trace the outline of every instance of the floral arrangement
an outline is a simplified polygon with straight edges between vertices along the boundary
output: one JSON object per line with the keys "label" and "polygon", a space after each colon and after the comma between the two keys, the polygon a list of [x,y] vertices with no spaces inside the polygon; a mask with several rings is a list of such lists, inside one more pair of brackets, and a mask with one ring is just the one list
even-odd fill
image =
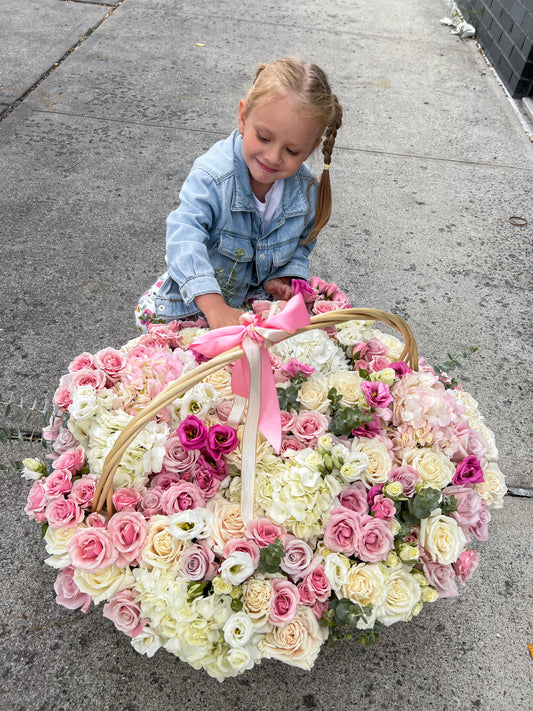
{"label": "floral arrangement", "polygon": [[[240,513],[243,424],[230,425],[234,402],[230,365],[205,378],[160,412],[130,443],[113,478],[113,515],[92,511],[92,502],[105,459],[121,431],[154,396],[205,359],[190,345],[208,329],[202,321],[149,325],[149,332],[118,348],[82,354],[72,361],[54,396],[56,411],[44,434],[52,448],[47,460],[25,459],[23,476],[33,481],[26,508],[28,516],[42,524],[48,564],[59,571],[55,584],[58,604],[86,612],[94,602],[139,651],[151,657],[160,647],[220,680],[238,674],[269,658],[310,670],[324,642],[355,636],[364,644],[374,641],[381,629],[419,614],[425,604],[455,595],[477,566],[478,553],[471,543],[487,540],[490,510],[501,507],[506,489],[494,440],[473,398],[445,375],[436,373],[422,358],[418,373],[399,360],[402,342],[367,321],[349,321],[330,328],[305,331],[270,348],[269,355],[281,411],[281,446],[278,454],[259,432],[256,446],[254,516],[244,523]],[[293,292],[302,296],[311,314],[350,306],[336,286],[315,278],[308,283],[294,279]],[[282,307],[274,302],[254,302],[256,323]]]}

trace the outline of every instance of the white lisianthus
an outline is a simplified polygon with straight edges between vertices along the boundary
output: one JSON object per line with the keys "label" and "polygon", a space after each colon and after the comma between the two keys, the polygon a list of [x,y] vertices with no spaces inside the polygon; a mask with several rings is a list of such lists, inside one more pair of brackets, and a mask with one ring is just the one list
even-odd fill
{"label": "white lisianthus", "polygon": [[252,668],[259,657],[259,654],[254,646],[245,647],[239,646],[241,647],[232,647],[227,654],[227,658],[232,670],[237,674],[241,673]]}
{"label": "white lisianthus", "polygon": [[141,634],[136,637],[132,638],[131,643],[138,653],[146,655],[148,657],[152,657],[155,653],[162,645],[163,641],[159,635],[148,625],[147,625]]}
{"label": "white lisianthus", "polygon": [[46,464],[41,460],[33,458],[25,458],[22,462],[23,466],[23,470],[21,474],[22,478],[31,481],[35,481],[39,479],[44,475],[47,474]]}
{"label": "white lisianthus", "polygon": [[457,559],[466,546],[467,542],[465,535],[455,519],[442,514],[440,509],[436,509],[429,518],[420,520],[419,543],[433,560],[443,565],[453,564]]}
{"label": "white lisianthus", "polygon": [[366,452],[358,451],[351,452],[347,451],[347,455],[343,465],[339,469],[340,477],[344,483],[352,483],[357,480],[361,479],[363,473],[369,468],[370,460]]}
{"label": "white lisianthus", "polygon": [[421,599],[422,592],[419,583],[410,573],[410,566],[404,564],[393,569],[387,569],[384,585],[385,593],[385,598],[376,611],[376,617],[378,621],[387,626],[400,621],[409,621],[419,611],[417,607]]}
{"label": "white lisianthus", "polygon": [[186,419],[189,415],[194,415],[200,419],[205,418],[209,411],[217,406],[220,402],[220,398],[216,390],[211,383],[200,382],[187,391],[183,396],[174,402],[180,405],[180,416],[182,420]]}
{"label": "white lisianthus", "polygon": [[252,575],[255,569],[251,555],[244,551],[233,551],[222,563],[220,567],[220,576],[232,585],[239,585]]}
{"label": "white lisianthus", "polygon": [[172,536],[182,541],[189,541],[194,538],[199,539],[207,538],[211,534],[212,524],[212,515],[210,511],[205,508],[200,507],[193,509],[188,509],[171,515],[169,519],[169,531]]}
{"label": "white lisianthus", "polygon": [[241,611],[230,616],[224,625],[223,630],[225,640],[230,647],[245,647],[251,639],[254,634],[254,626],[251,618],[245,612]]}

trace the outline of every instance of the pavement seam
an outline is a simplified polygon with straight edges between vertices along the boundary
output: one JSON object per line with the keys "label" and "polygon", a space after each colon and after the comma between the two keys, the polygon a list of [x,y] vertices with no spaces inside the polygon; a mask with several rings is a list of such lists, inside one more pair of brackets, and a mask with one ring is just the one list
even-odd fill
{"label": "pavement seam", "polygon": [[[88,29],[83,36],[81,36],[75,44],[67,50],[64,53],[59,59],[40,76],[38,80],[4,110],[0,114],[0,123],[8,116],[34,92],[40,84],[54,72],[66,59],[114,13],[117,8],[121,6],[124,0],[120,0],[116,6],[109,5],[104,3],[78,3],[81,4],[95,4],[104,6],[110,8],[109,12],[97,23]],[[67,0],[74,2],[77,0]]]}

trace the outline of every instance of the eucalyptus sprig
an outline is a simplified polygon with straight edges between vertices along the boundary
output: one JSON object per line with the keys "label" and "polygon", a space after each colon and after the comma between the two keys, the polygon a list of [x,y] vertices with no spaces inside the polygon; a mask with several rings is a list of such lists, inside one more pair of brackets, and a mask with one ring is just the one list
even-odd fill
{"label": "eucalyptus sprig", "polygon": [[468,346],[460,351],[457,355],[454,356],[447,352],[447,361],[441,364],[434,365],[433,369],[438,376],[443,380],[446,388],[456,388],[458,384],[457,380],[454,378],[447,378],[448,374],[458,368],[463,366],[462,359],[465,359],[469,357],[480,348],[477,346]]}

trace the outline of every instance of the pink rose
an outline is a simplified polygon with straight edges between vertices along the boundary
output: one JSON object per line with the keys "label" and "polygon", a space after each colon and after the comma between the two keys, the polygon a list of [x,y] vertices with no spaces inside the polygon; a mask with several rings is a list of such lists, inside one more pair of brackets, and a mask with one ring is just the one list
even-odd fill
{"label": "pink rose", "polygon": [[58,458],[53,461],[52,466],[55,469],[65,469],[70,471],[73,475],[82,468],[85,462],[85,452],[82,446],[79,446],[74,449],[69,450],[60,455]]}
{"label": "pink rose", "polygon": [[205,507],[205,500],[200,489],[193,482],[182,481],[171,485],[163,494],[161,500],[161,504],[165,513],[169,516],[178,512],[199,507]]}
{"label": "pink rose", "polygon": [[83,508],[88,506],[92,501],[94,496],[96,485],[96,477],[93,475],[84,475],[73,483],[69,498],[75,502],[79,506]]}
{"label": "pink rose", "polygon": [[456,597],[459,594],[455,578],[454,568],[450,565],[443,565],[433,561],[429,560],[423,562],[423,571],[429,583],[437,590],[440,598]]}
{"label": "pink rose", "polygon": [[313,597],[313,603],[317,600],[323,602],[329,599],[331,592],[331,585],[325,573],[324,567],[321,563],[305,577],[302,583],[302,587],[307,587]]}
{"label": "pink rose", "polygon": [[246,553],[250,555],[254,568],[257,568],[260,558],[260,548],[253,540],[249,540],[245,538],[234,538],[226,542],[223,549],[224,558],[228,558],[233,553],[237,551]]}
{"label": "pink rose", "polygon": [[310,607],[316,619],[319,620],[323,617],[322,616],[329,606],[329,600],[323,601],[318,600]]}
{"label": "pink rose", "polygon": [[150,486],[158,488],[164,491],[174,484],[178,483],[184,479],[188,481],[192,480],[192,471],[185,474],[181,474],[178,472],[167,471],[164,469],[152,478]]}
{"label": "pink rose", "polygon": [[331,512],[331,516],[325,525],[324,530],[324,542],[327,548],[336,552],[339,552],[349,556],[358,553],[362,530],[361,519],[360,515],[340,505]]}
{"label": "pink rose", "polygon": [[339,500],[341,505],[346,508],[359,514],[367,514],[369,510],[367,499],[367,489],[362,481],[356,481],[339,494]]}
{"label": "pink rose", "polygon": [[312,410],[308,411],[303,411],[298,414],[293,429],[293,433],[296,438],[308,446],[314,446],[317,442],[318,438],[325,434],[328,428],[330,418],[323,414]]}
{"label": "pink rose", "polygon": [[308,445],[292,436],[283,435],[282,437],[280,449],[280,456],[294,451],[301,451],[302,449],[306,449]]}
{"label": "pink rose", "polygon": [[194,581],[202,581],[211,580],[216,574],[216,567],[214,564],[215,557],[214,552],[203,540],[189,546],[184,552],[181,558],[180,571],[187,580]]}
{"label": "pink rose", "polygon": [[385,369],[390,367],[392,362],[388,357],[384,356],[376,356],[371,359],[371,361],[369,365],[372,372],[377,372]]}
{"label": "pink rose", "polygon": [[92,512],[87,516],[86,521],[87,525],[90,527],[103,528],[107,528],[107,519],[101,514],[96,512]]}
{"label": "pink rose", "polygon": [[69,389],[72,394],[79,387],[88,385],[97,391],[103,389],[106,384],[106,374],[103,370],[97,369],[92,369],[84,368],[86,369],[81,369],[72,374],[72,378],[70,380]]}
{"label": "pink rose", "polygon": [[125,589],[113,596],[109,602],[104,605],[103,610],[103,616],[111,620],[115,625],[118,630],[131,637],[135,637],[141,634],[149,619],[141,617],[141,608],[139,603],[135,602],[138,592],[131,589]]}
{"label": "pink rose", "polygon": [[285,554],[280,563],[280,568],[291,577],[294,582],[303,578],[315,567],[320,563],[320,556],[315,555],[311,547],[303,540],[292,536],[288,536],[284,544],[284,550]]}
{"label": "pink rose", "polygon": [[144,492],[139,503],[139,510],[146,519],[150,518],[155,515],[164,513],[161,502],[163,491],[160,487],[153,487]]}
{"label": "pink rose", "polygon": [[265,547],[279,539],[282,543],[286,540],[287,534],[286,529],[282,526],[276,524],[267,518],[256,518],[247,522],[245,526],[245,535],[256,543],[260,547]]}
{"label": "pink rose", "polygon": [[45,515],[49,525],[52,528],[58,528],[74,526],[82,522],[84,518],[84,511],[73,501],[59,497],[50,499],[46,506]]}
{"label": "pink rose", "polygon": [[60,455],[67,451],[75,448],[78,442],[73,434],[66,428],[61,427],[54,441],[53,445],[53,449],[56,454]]}
{"label": "pink rose", "polygon": [[459,556],[457,560],[453,565],[454,570],[460,582],[463,583],[470,578],[477,567],[479,563],[479,553],[475,550],[464,550]]}
{"label": "pink rose", "polygon": [[279,627],[283,627],[294,619],[298,610],[298,605],[300,600],[298,588],[288,580],[282,579],[273,579],[272,584],[273,594],[269,602],[269,622],[275,626]]}
{"label": "pink rose", "polygon": [[377,338],[372,338],[367,342],[368,348],[365,355],[369,362],[373,357],[378,356],[388,356],[388,347]]}
{"label": "pink rose", "polygon": [[335,301],[317,300],[314,304],[312,308],[312,312],[317,315],[330,312],[335,310],[339,310],[342,306],[340,302]]}
{"label": "pink rose", "polygon": [[67,411],[72,402],[71,394],[67,385],[60,385],[55,392],[53,399],[53,403],[58,406],[60,410]]}
{"label": "pink rose", "polygon": [[206,501],[212,498],[220,490],[221,482],[210,467],[200,466],[195,470],[193,477],[193,481],[200,491]]}
{"label": "pink rose", "polygon": [[289,378],[293,378],[298,375],[303,375],[306,377],[308,377],[316,372],[315,367],[303,362],[299,361],[292,357],[291,357],[288,363],[284,364],[283,371]]}
{"label": "pink rose", "polygon": [[416,492],[415,486],[419,482],[420,477],[417,471],[413,468],[407,465],[398,466],[393,464],[389,474],[389,481],[402,483],[403,489],[403,494],[409,498],[411,498]]}
{"label": "pink rose", "polygon": [[469,530],[476,539],[482,541],[486,541],[488,538],[488,525],[491,519],[491,515],[487,507],[485,502],[483,500],[483,504],[478,521],[472,526],[471,526]]}
{"label": "pink rose", "polygon": [[140,493],[137,489],[132,487],[133,488],[120,488],[115,490],[113,494],[113,504],[117,512],[127,509],[135,509],[140,501],[141,497]]}
{"label": "pink rose", "polygon": [[165,444],[165,453],[163,461],[163,466],[167,472],[181,474],[192,470],[198,458],[199,454],[198,450],[192,449],[187,450],[182,445],[179,434],[175,433],[168,438]]}
{"label": "pink rose", "polygon": [[479,432],[471,428],[467,422],[460,420],[453,432],[453,438],[450,446],[454,451],[451,455],[452,461],[459,461],[469,456],[474,456],[480,459],[485,455],[488,449],[488,445]]}
{"label": "pink rose", "polygon": [[54,587],[56,594],[56,602],[70,610],[81,608],[82,613],[86,613],[92,601],[91,595],[81,592],[78,587],[73,578],[74,568],[70,566],[60,572],[54,583]]}
{"label": "pink rose", "polygon": [[216,416],[219,421],[223,423],[226,423],[231,412],[233,408],[233,402],[229,400],[222,400],[217,406],[215,410]]}
{"label": "pink rose", "polygon": [[484,505],[483,501],[475,489],[469,486],[449,486],[441,491],[446,496],[454,496],[457,501],[457,510],[450,513],[450,516],[455,519],[466,535],[470,529],[478,524]]}
{"label": "pink rose", "polygon": [[121,351],[109,347],[98,351],[95,355],[95,365],[106,373],[108,385],[111,385],[118,381],[127,364],[127,356]]}
{"label": "pink rose", "polygon": [[40,478],[33,483],[29,493],[25,510],[30,519],[36,520],[40,523],[45,522],[45,511],[49,498],[46,494],[44,487],[44,479]]}
{"label": "pink rose", "polygon": [[367,562],[376,562],[386,559],[388,552],[393,548],[394,538],[391,526],[389,522],[382,519],[364,516],[362,523],[358,555],[361,560]]}
{"label": "pink rose", "polygon": [[113,515],[109,520],[107,529],[112,545],[119,553],[115,563],[120,567],[124,567],[137,561],[139,557],[147,536],[148,524],[142,514],[134,511],[121,511]]}
{"label": "pink rose", "polygon": [[71,489],[72,485],[72,474],[70,471],[62,469],[56,469],[45,478],[43,487],[46,495],[50,498],[68,493]]}
{"label": "pink rose", "polygon": [[76,372],[83,369],[89,369],[94,367],[94,356],[90,353],[84,352],[74,358],[71,362],[68,367],[68,371],[72,373]]}
{"label": "pink rose", "polygon": [[390,521],[394,518],[396,511],[395,505],[392,500],[380,494],[375,497],[371,508],[371,513],[377,518]]}
{"label": "pink rose", "polygon": [[86,528],[76,531],[66,545],[72,564],[75,568],[87,571],[94,572],[113,564],[117,560],[118,554],[112,543],[111,538],[105,528],[93,527],[91,528]]}
{"label": "pink rose", "polygon": [[281,431],[285,434],[289,433],[292,429],[296,420],[297,414],[298,413],[294,410],[289,411],[291,412],[283,411],[280,412],[281,422]]}

